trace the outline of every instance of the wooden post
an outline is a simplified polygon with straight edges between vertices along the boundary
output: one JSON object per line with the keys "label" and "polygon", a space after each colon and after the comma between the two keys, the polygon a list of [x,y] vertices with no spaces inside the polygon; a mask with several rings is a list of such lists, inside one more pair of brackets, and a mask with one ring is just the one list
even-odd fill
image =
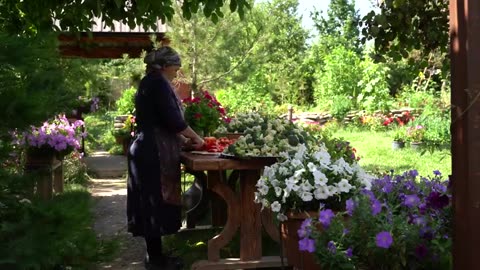
{"label": "wooden post", "polygon": [[450,34],[452,90],[451,94],[452,114],[452,125],[451,129],[452,137],[452,181],[453,203],[455,216],[454,221],[453,250],[454,270],[471,270],[478,269],[478,257],[480,253],[480,132],[480,77],[478,73],[480,69],[480,15],[480,2],[476,0],[450,0]]}
{"label": "wooden post", "polygon": [[260,177],[260,174],[258,170],[245,170],[240,172],[241,174],[240,178],[241,192],[241,218],[240,260],[244,261],[253,260],[259,260],[262,256],[262,250],[261,231],[262,224],[261,220],[260,205],[254,202],[255,193],[256,189],[255,185]]}
{"label": "wooden post", "polygon": [[292,121],[293,117],[293,107],[290,103],[290,105],[288,105],[288,120],[291,121]]}
{"label": "wooden post", "polygon": [[64,190],[64,186],[63,167],[63,160],[62,160],[57,168],[54,169],[54,175],[53,179],[54,183],[54,189],[56,193],[62,193]]}

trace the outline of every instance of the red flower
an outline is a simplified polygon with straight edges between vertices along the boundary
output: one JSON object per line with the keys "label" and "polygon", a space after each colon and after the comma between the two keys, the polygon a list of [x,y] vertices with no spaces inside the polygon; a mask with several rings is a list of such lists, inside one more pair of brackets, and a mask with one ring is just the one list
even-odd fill
{"label": "red flower", "polygon": [[200,113],[195,113],[194,118],[196,119],[200,119],[202,116],[202,114]]}

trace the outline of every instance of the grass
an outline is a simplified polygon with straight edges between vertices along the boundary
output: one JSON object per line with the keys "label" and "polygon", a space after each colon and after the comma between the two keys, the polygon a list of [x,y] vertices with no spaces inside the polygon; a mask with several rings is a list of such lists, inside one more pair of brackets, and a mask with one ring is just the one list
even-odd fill
{"label": "grass", "polygon": [[408,144],[403,149],[397,150],[392,149],[392,138],[389,133],[380,131],[366,131],[351,129],[341,129],[334,131],[333,136],[337,137],[341,137],[350,142],[352,146],[356,148],[357,153],[360,157],[360,165],[368,171],[375,174],[381,174],[393,170],[398,174],[402,173],[407,170],[417,169],[420,175],[425,176],[432,175],[434,170],[439,170],[442,174],[446,176],[451,174],[451,155],[449,149],[443,150],[438,150],[431,153],[428,151],[422,154],[423,151],[411,150]]}

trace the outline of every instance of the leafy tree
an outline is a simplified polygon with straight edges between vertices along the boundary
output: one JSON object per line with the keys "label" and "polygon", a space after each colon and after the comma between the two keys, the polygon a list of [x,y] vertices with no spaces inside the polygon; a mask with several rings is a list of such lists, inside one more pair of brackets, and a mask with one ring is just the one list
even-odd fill
{"label": "leafy tree", "polygon": [[355,10],[355,0],[331,0],[327,12],[327,16],[323,17],[321,12],[315,10],[311,15],[315,26],[319,33],[319,37],[323,41],[327,50],[330,50],[335,47],[340,45],[353,50],[360,54],[362,50],[360,42],[359,29],[360,17],[357,10]]}
{"label": "leafy tree", "polygon": [[373,39],[375,40],[376,60],[383,60],[384,54],[392,57],[396,60],[400,60],[403,56],[405,59],[413,49],[421,50],[427,55],[431,52],[437,51],[444,52],[448,51],[448,29],[449,25],[448,16],[448,0],[386,0],[380,2],[378,7],[381,12],[372,11],[362,19],[362,24],[365,26],[362,31],[364,41]]}
{"label": "leafy tree", "polygon": [[[175,1],[171,0],[78,0],[71,1],[62,0],[0,0],[0,25],[10,33],[18,34],[22,33],[31,34],[52,30],[83,31],[91,29],[93,17],[102,17],[108,27],[113,27],[113,21],[121,21],[128,24],[132,28],[136,25],[143,25],[148,28],[155,28],[158,19],[165,21],[171,20],[175,13],[174,6]],[[200,10],[214,22],[223,17],[224,12],[222,8],[227,2],[223,0],[190,0],[181,2],[181,13],[188,20]],[[232,12],[237,12],[242,18],[246,10],[250,8],[249,0],[229,0],[229,7]]]}
{"label": "leafy tree", "polygon": [[300,67],[302,63],[307,49],[306,43],[309,33],[301,26],[301,16],[298,15],[298,0],[273,0],[272,2],[266,3],[258,6],[264,15],[265,21],[265,29],[266,35],[260,44],[255,49],[255,59],[256,67],[262,66],[268,77],[271,85],[273,85],[273,96],[275,101],[279,103],[299,103],[301,97],[299,90],[302,83]]}
{"label": "leafy tree", "polygon": [[[257,12],[253,10],[245,15],[245,19],[241,20],[225,7],[223,9],[224,15],[223,19],[215,24],[200,13],[192,14],[192,17],[188,20],[179,15],[175,15],[170,25],[171,29],[169,36],[170,36],[175,47],[181,54],[184,66],[182,70],[182,80],[192,85],[194,91],[200,88],[204,87],[216,89],[225,86],[225,78],[233,73],[236,69],[240,67],[251,54],[255,45],[256,45],[263,34],[263,27],[261,22],[255,16]],[[176,10],[182,9],[179,5],[175,5]]]}

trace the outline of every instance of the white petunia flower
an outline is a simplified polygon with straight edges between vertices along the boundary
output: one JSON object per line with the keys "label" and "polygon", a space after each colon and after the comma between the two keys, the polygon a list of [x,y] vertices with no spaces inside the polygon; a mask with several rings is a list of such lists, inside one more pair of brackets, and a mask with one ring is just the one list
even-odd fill
{"label": "white petunia flower", "polygon": [[300,196],[302,200],[306,202],[309,201],[313,200],[313,196],[311,192],[304,191],[300,193]]}
{"label": "white petunia flower", "polygon": [[317,170],[312,173],[314,177],[314,182],[316,186],[324,186],[328,182],[328,178],[326,176],[323,172]]}
{"label": "white petunia flower", "polygon": [[337,187],[340,192],[348,193],[352,188],[352,184],[351,186],[347,179],[343,179],[338,183],[337,182]]}
{"label": "white petunia flower", "polygon": [[288,219],[287,216],[286,217],[283,213],[279,213],[278,215],[277,213],[277,219],[282,222],[286,221]]}
{"label": "white petunia flower", "polygon": [[274,212],[279,212],[281,208],[281,204],[277,201],[274,201],[271,205],[271,210]]}
{"label": "white petunia flower", "polygon": [[332,185],[333,186],[327,186],[328,190],[330,194],[331,195],[335,195],[339,193],[339,191],[337,187]]}
{"label": "white petunia flower", "polygon": [[319,200],[326,199],[330,196],[330,194],[328,188],[325,186],[319,186],[318,188],[317,186],[314,192],[315,199]]}
{"label": "white petunia flower", "polygon": [[303,169],[297,170],[296,170],[293,177],[296,178],[301,178],[301,176],[306,170],[302,168]]}
{"label": "white petunia flower", "polygon": [[310,192],[313,188],[313,187],[308,181],[304,181],[300,186],[300,190]]}
{"label": "white petunia flower", "polygon": [[335,175],[341,174],[343,172],[343,168],[342,168],[338,165],[334,164],[333,163],[330,167],[332,171]]}
{"label": "white petunia flower", "polygon": [[275,188],[274,186],[275,193],[277,197],[280,197],[282,193],[282,188],[281,188],[277,186]]}
{"label": "white petunia flower", "polygon": [[258,186],[258,191],[259,191],[261,195],[267,195],[268,191],[269,191],[269,187],[266,185],[262,185]]}
{"label": "white petunia flower", "polygon": [[307,164],[308,169],[312,172],[313,172],[317,171],[317,167],[314,163],[310,162]]}
{"label": "white petunia flower", "polygon": [[296,167],[300,167],[302,164],[302,162],[301,161],[297,159],[293,159],[291,162],[292,165]]}

